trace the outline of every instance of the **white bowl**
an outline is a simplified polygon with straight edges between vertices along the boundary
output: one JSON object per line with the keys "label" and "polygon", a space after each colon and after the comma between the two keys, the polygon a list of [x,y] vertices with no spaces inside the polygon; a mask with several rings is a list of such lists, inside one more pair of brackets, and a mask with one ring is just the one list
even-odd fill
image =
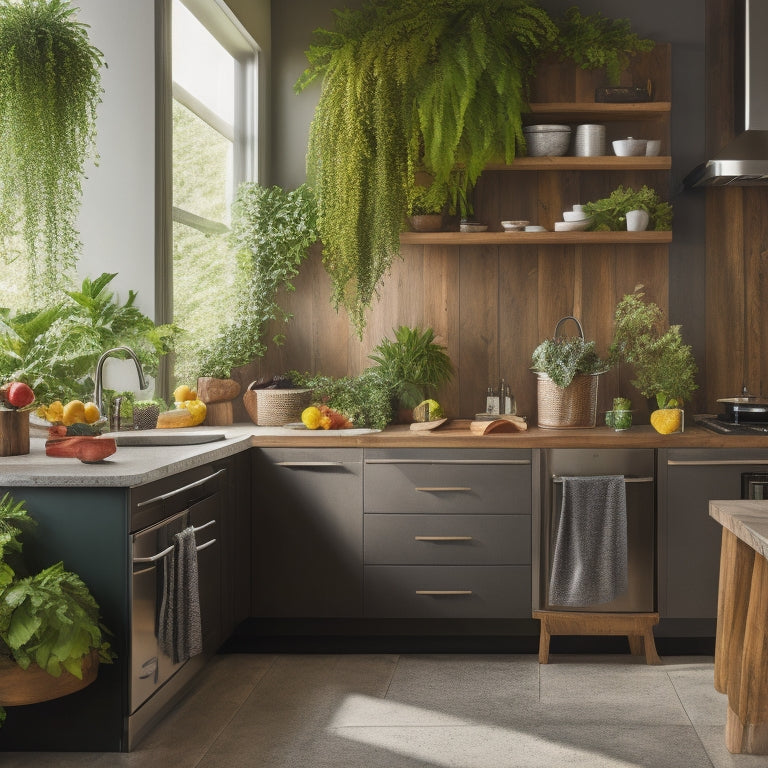
{"label": "white bowl", "polygon": [[589,224],[589,219],[578,221],[567,221],[555,222],[554,227],[554,231],[581,231],[586,229]]}
{"label": "white bowl", "polygon": [[528,225],[530,226],[526,226],[524,231],[529,232],[545,232],[547,231],[545,227],[538,225]]}
{"label": "white bowl", "polygon": [[582,211],[563,211],[563,220],[566,222],[575,222],[584,220],[588,218],[587,214]]}
{"label": "white bowl", "polygon": [[501,225],[504,231],[511,232],[517,231],[521,231],[525,226],[529,224],[529,221],[523,220],[504,220],[506,221],[501,221]]}
{"label": "white bowl", "polygon": [[469,222],[467,223],[460,223],[460,232],[465,233],[474,233],[483,232],[487,231],[488,227],[487,225],[481,224],[474,222]]}
{"label": "white bowl", "polygon": [[615,141],[612,142],[614,151],[617,156],[640,156],[646,154],[647,140],[628,137],[628,138]]}

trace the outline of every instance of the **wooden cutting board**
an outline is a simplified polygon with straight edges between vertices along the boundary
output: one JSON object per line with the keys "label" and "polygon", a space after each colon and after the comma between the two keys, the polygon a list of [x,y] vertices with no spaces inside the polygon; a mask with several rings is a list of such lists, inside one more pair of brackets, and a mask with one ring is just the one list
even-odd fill
{"label": "wooden cutting board", "polygon": [[479,435],[507,433],[512,433],[525,431],[528,425],[524,422],[513,421],[508,419],[496,419],[491,421],[472,421],[470,424],[470,432]]}

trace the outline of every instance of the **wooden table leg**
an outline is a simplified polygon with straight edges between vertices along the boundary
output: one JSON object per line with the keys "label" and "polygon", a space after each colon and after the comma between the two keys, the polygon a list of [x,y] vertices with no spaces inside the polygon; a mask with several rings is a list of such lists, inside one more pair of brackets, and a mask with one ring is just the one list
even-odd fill
{"label": "wooden table leg", "polygon": [[728,696],[729,706],[726,727],[726,745],[729,751],[737,753],[768,754],[768,669],[768,569],[768,560],[759,555],[754,561],[744,637],[739,690],[728,681]]}

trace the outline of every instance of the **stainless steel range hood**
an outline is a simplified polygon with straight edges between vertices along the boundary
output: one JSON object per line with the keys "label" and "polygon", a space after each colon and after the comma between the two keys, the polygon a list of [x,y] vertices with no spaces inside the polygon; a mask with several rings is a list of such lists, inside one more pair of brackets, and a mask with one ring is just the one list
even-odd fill
{"label": "stainless steel range hood", "polygon": [[713,186],[745,186],[768,185],[768,0],[742,0],[744,4],[743,24],[737,24],[738,33],[735,47],[739,55],[743,50],[743,68],[737,61],[734,88],[736,138],[728,144],[711,159],[694,169],[683,181],[686,187]]}

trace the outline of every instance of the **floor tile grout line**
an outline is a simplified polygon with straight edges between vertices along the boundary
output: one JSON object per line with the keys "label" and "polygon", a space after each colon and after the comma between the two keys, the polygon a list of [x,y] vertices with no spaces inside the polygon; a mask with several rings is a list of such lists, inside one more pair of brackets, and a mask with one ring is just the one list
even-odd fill
{"label": "floor tile grout line", "polygon": [[701,736],[695,724],[691,718],[685,705],[680,695],[672,677],[669,673],[670,672],[665,670],[667,678],[668,678],[676,697],[679,701],[686,718],[690,724],[692,730],[705,753],[708,761],[711,768],[716,768],[708,749]]}

